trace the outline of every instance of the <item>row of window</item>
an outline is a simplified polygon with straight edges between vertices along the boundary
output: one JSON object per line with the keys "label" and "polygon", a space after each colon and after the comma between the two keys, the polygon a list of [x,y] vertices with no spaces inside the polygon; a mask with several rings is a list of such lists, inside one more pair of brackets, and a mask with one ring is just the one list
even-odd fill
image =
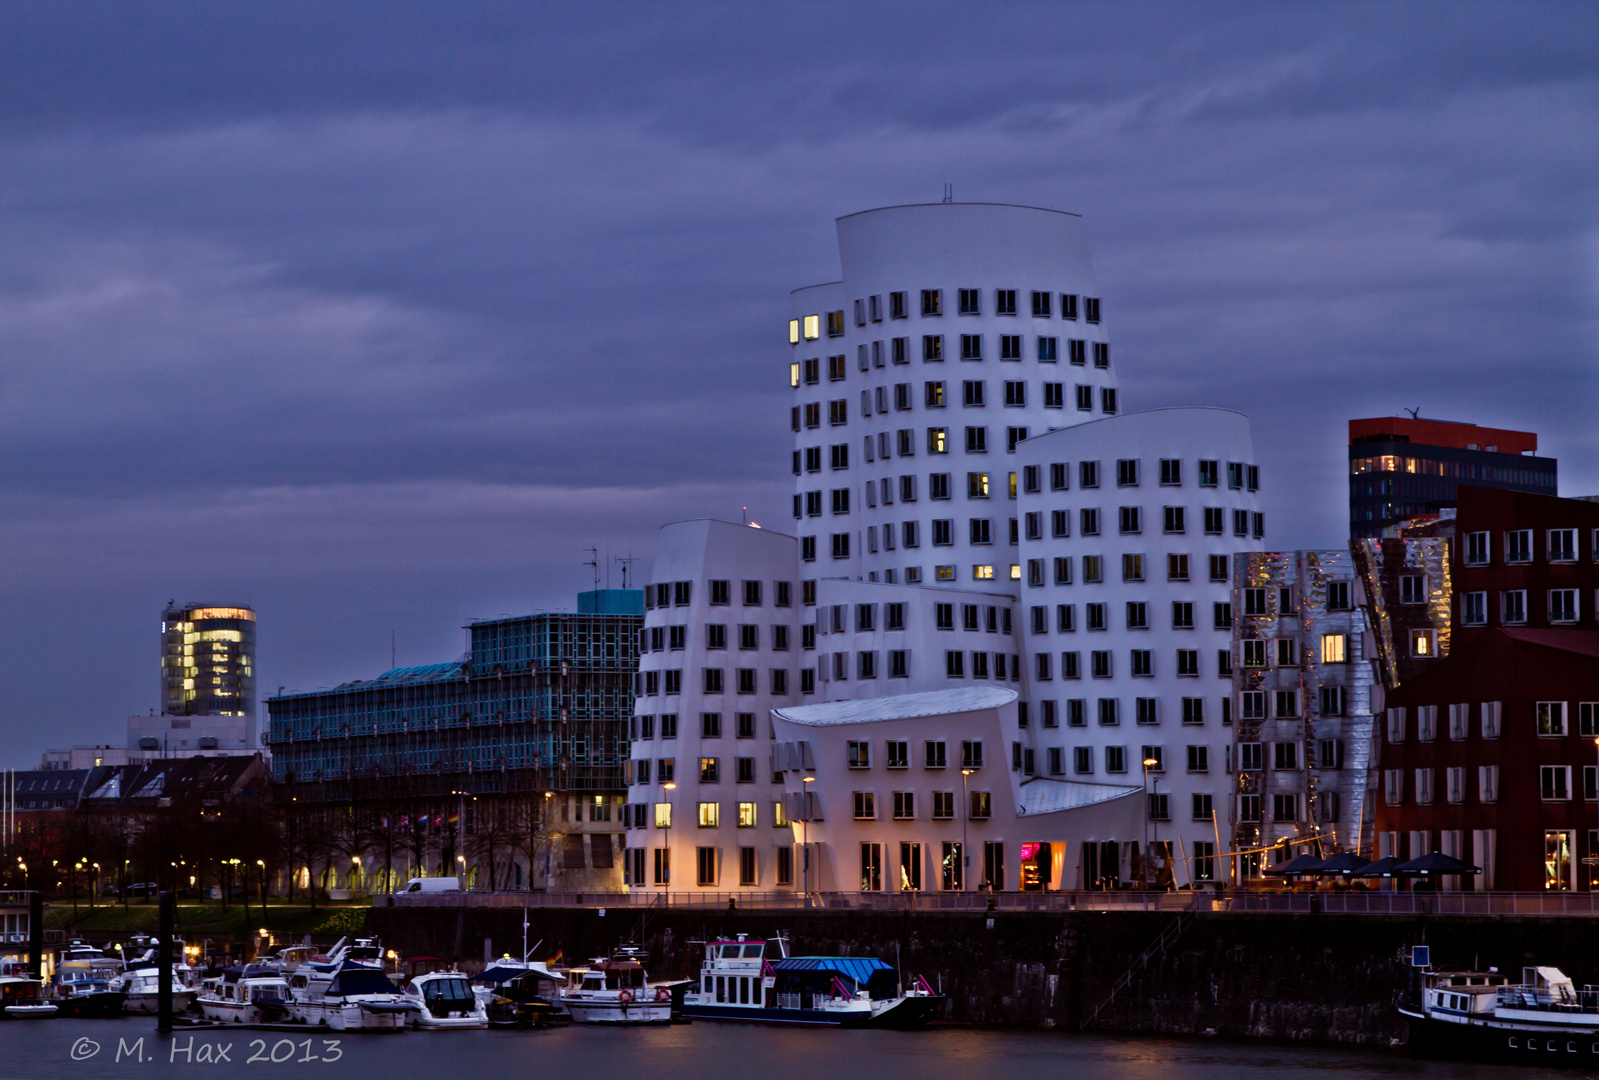
{"label": "row of window", "polygon": [[[635,696],[677,695],[682,693],[682,668],[638,672],[635,676]],[[737,694],[760,694],[757,668],[735,668],[732,686]],[[727,691],[728,683],[725,677],[725,668],[701,668],[702,681],[701,692],[705,694],[721,694]],[[776,667],[768,672],[768,692],[775,697],[788,695],[789,671]]]}
{"label": "row of window", "polygon": [[[1239,693],[1239,709],[1243,720],[1296,719],[1304,715],[1305,700],[1298,689],[1280,689],[1276,690],[1246,690]],[[1337,686],[1322,686],[1317,689],[1318,716],[1333,717],[1346,715],[1348,702],[1346,688]],[[1272,708],[1268,715],[1268,704]]]}
{"label": "row of window", "polygon": [[[656,719],[655,715],[639,715],[631,719],[630,738],[635,741],[649,741],[655,739]],[[723,714],[707,712],[700,714],[700,738],[705,739],[720,739],[724,733]],[[740,713],[734,715],[732,733],[736,739],[754,739],[756,735],[756,713]],[[678,732],[678,714],[662,714],[659,718],[660,737],[664,740],[676,739]]]}
{"label": "row of window", "polygon": [[[1033,702],[1040,725],[1048,730],[1059,727],[1063,713],[1066,727],[1088,727],[1089,699],[1068,699],[1062,702],[1045,699]],[[1179,702],[1179,710],[1182,724],[1186,726],[1203,726],[1206,721],[1205,699],[1200,697],[1182,697]],[[1136,698],[1135,715],[1139,724],[1156,725],[1162,720],[1159,698]],[[1120,700],[1112,698],[1101,698],[1096,701],[1096,716],[1100,726],[1118,726],[1121,718]],[[1018,727],[1029,728],[1034,711],[1028,702],[1019,702],[1018,707]],[[1219,700],[1219,720],[1224,727],[1231,724],[1231,697],[1224,697]]]}
{"label": "row of window", "polygon": [[[884,321],[885,312],[889,320],[906,319],[910,317],[912,294],[908,291],[897,291],[886,294],[876,294],[854,300],[855,326],[860,327]],[[811,314],[789,320],[788,332],[790,345],[821,338],[823,314]],[[957,315],[981,316],[983,290],[976,288],[957,288]],[[920,289],[920,313],[922,317],[941,317],[945,312],[944,289]],[[1017,289],[994,289],[993,313],[999,316],[1017,316]],[[1034,318],[1053,318],[1057,293],[1031,291],[1031,311]],[[1079,294],[1059,293],[1060,318],[1067,321],[1077,321],[1079,308]],[[1101,322],[1101,302],[1099,298],[1081,296],[1083,320],[1091,325]],[[825,313],[827,337],[842,337],[845,332],[845,312],[840,310]]]}
{"label": "row of window", "polygon": [[[1545,529],[1544,555],[1549,563],[1575,563],[1579,558],[1578,542],[1580,530],[1573,528]],[[1501,549],[1503,561],[1507,564],[1527,564],[1534,560],[1534,529],[1507,530],[1503,533]],[[1492,560],[1491,534],[1485,531],[1465,533],[1462,548],[1463,563],[1468,566],[1488,566]],[[1599,528],[1590,532],[1589,558],[1599,562]]]}
{"label": "row of window", "polygon": [[[1570,766],[1544,766],[1540,768],[1541,796],[1545,801],[1564,801],[1570,798]],[[1411,802],[1420,805],[1429,805],[1435,801],[1434,768],[1413,769],[1413,786],[1409,792]],[[1406,771],[1402,769],[1385,769],[1383,775],[1384,802],[1391,807],[1406,803]],[[1496,802],[1499,786],[1499,767],[1495,765],[1477,766],[1477,800],[1488,805]],[[1444,770],[1446,802],[1454,804],[1463,803],[1467,797],[1467,768],[1451,767]],[[1594,799],[1594,766],[1584,770],[1587,798]]]}
{"label": "row of window", "polygon": [[[633,886],[642,886],[648,883],[663,887],[671,885],[670,848],[629,848],[624,851],[624,883]],[[695,849],[696,884],[701,887],[718,887],[721,883],[721,851],[715,846],[700,846]],[[757,848],[749,845],[736,848],[738,885],[748,887],[760,884],[760,869]],[[791,845],[782,844],[775,847],[772,863],[772,884],[791,887],[794,883],[794,852]],[[647,878],[648,862],[653,867],[651,876]],[[744,990],[748,1001],[749,987]]]}
{"label": "row of window", "polygon": [[[1291,617],[1299,613],[1299,598],[1294,586],[1282,586],[1272,590],[1265,587],[1246,587],[1241,590],[1245,617]],[[1347,580],[1333,580],[1325,582],[1325,597],[1324,610],[1331,612],[1352,610],[1351,582]],[[1425,593],[1425,577],[1416,578],[1423,584],[1419,586],[1404,585],[1402,590],[1407,596],[1414,587]],[[1268,605],[1274,595],[1276,602],[1275,612]],[[1402,581],[1412,580],[1408,575]]]}
{"label": "row of window", "polygon": [[[690,581],[653,583],[645,588],[645,607],[649,609],[687,606],[691,603],[694,583]],[[740,593],[744,607],[762,607],[767,583],[759,580],[745,580],[740,583]],[[733,583],[729,580],[714,579],[707,582],[710,606],[728,606],[732,603]],[[770,593],[774,607],[786,608],[791,606],[791,583],[787,581],[773,581]]]}
{"label": "row of window", "polygon": [[[1052,559],[1036,558],[1027,560],[1027,582],[1030,587],[1042,587],[1046,585],[1069,586],[1079,579],[1074,570],[1080,558],[1081,584],[1100,584],[1106,580],[1106,559],[1098,555],[1078,556],[1057,556]],[[1142,583],[1149,579],[1153,571],[1152,562],[1144,553],[1123,553],[1120,557],[1121,581],[1131,583]],[[1189,553],[1167,553],[1166,560],[1166,581],[1179,583],[1192,581]],[[1230,556],[1212,554],[1208,559],[1208,580],[1212,583],[1228,583],[1231,579]],[[1262,538],[1264,530],[1263,515],[1255,513],[1251,522],[1246,511],[1237,511],[1234,516],[1235,536],[1246,537],[1252,524],[1255,538]]]}
{"label": "row of window", "polygon": [[[1409,710],[1406,706],[1386,709],[1384,720],[1384,732],[1387,743],[1396,744],[1406,741],[1409,730]],[[1446,734],[1451,741],[1466,740],[1470,727],[1471,703],[1459,703],[1448,705]],[[1566,702],[1542,702],[1538,711],[1540,727],[1549,727],[1548,734],[1565,734]],[[1499,739],[1501,726],[1501,702],[1483,702],[1479,704],[1480,736],[1485,739]],[[1416,709],[1418,742],[1436,741],[1438,730],[1438,706],[1421,706]],[[1582,735],[1599,736],[1599,703],[1581,703]]]}
{"label": "row of window", "polygon": [[[687,625],[672,625],[640,628],[640,652],[681,651],[686,648]],[[736,624],[737,649],[746,651],[760,649],[761,627],[757,624]],[[719,623],[705,624],[705,647],[709,650],[725,650],[729,648],[728,624]],[[769,643],[773,651],[788,651],[790,647],[790,627],[784,624],[772,624],[769,628]]]}
{"label": "row of window", "polygon": [[[1305,821],[1306,803],[1298,793],[1278,793],[1270,796],[1273,822],[1288,824]],[[1238,819],[1241,824],[1263,824],[1263,796],[1258,794],[1243,794],[1238,797]],[[1341,808],[1341,794],[1336,791],[1320,791],[1312,798],[1319,808],[1318,818],[1324,822],[1337,822]]]}
{"label": "row of window", "polygon": [[[1053,620],[1050,606],[1036,605],[1029,609],[1031,634],[1044,637],[1053,631],[1059,633],[1075,633],[1077,629],[1076,604],[1056,604],[1053,609]],[[1196,629],[1194,602],[1175,600],[1171,602],[1171,628],[1181,630]],[[1150,628],[1149,604],[1141,601],[1128,601],[1126,605],[1125,628],[1131,630],[1146,630]],[[1090,631],[1104,631],[1108,629],[1108,605],[1104,603],[1085,604],[1085,628]],[[1231,604],[1223,602],[1212,603],[1211,629],[1225,631],[1232,628]]]}
{"label": "row of window", "polygon": [[[822,428],[822,403],[813,402],[791,408],[791,430],[797,432]],[[950,436],[947,428],[928,428],[926,437],[927,454],[943,454],[949,451]],[[967,427],[966,446],[968,453],[986,453],[988,445],[987,427]],[[828,402],[828,427],[848,425],[848,399],[838,399]],[[915,456],[915,429],[901,429],[894,433],[898,457]],[[1100,389],[1100,411],[1105,415],[1115,415],[1118,410],[1117,389],[1108,387]],[[1091,412],[1093,408],[1093,386],[1077,386],[1075,394],[1076,409],[1083,412]],[[1029,429],[1025,427],[1006,428],[1007,452],[1014,452],[1015,445],[1029,437]],[[878,456],[889,458],[889,432],[880,432],[878,436]],[[867,441],[867,460],[873,460],[872,443]],[[1046,406],[1053,408],[1065,408],[1064,404]],[[1050,397],[1046,400],[1064,401],[1057,397]]]}
{"label": "row of window", "polygon": [[[1150,649],[1131,649],[1129,653],[1128,674],[1134,678],[1153,678],[1156,674],[1155,651]],[[1200,649],[1175,649],[1174,674],[1181,678],[1196,678],[1200,676]],[[1108,679],[1116,677],[1112,650],[1091,650],[1089,654],[1088,676],[1097,679]],[[1064,680],[1078,680],[1084,676],[1080,651],[1059,652],[1059,677]],[[1047,652],[1034,653],[1034,680],[1038,682],[1052,681],[1056,675],[1055,654]],[[1229,679],[1232,674],[1231,653],[1223,648],[1217,652],[1216,676]]]}
{"label": "row of window", "polygon": [[1321,664],[1343,664],[1351,661],[1350,635],[1340,632],[1320,634],[1319,651],[1308,658],[1304,653],[1297,638],[1255,639],[1242,639],[1239,643],[1239,664],[1246,668],[1263,668],[1269,666],[1284,668],[1296,668],[1312,662],[1317,658]]}
{"label": "row of window", "polygon": [[[1550,624],[1573,624],[1581,621],[1582,613],[1579,589],[1549,589],[1546,593],[1545,617]],[[1499,622],[1504,625],[1520,625],[1529,622],[1528,589],[1501,591],[1499,595]],[[1459,609],[1462,625],[1473,626],[1487,625],[1489,621],[1489,595],[1486,591],[1461,592]],[[1599,612],[1599,591],[1595,591],[1595,610]]]}
{"label": "row of window", "polygon": [[[861,411],[863,418],[888,414],[889,387],[880,386],[872,390],[861,390]],[[1026,408],[1029,403],[1028,383],[1023,380],[1003,382],[1003,397],[993,402],[1007,408]],[[986,408],[990,403],[986,382],[968,379],[963,384],[960,404],[964,408]],[[1045,382],[1040,384],[1043,407],[1047,409],[1066,409],[1065,382]],[[943,381],[925,383],[924,407],[931,410],[944,409],[949,402]],[[1078,411],[1092,411],[1094,386],[1075,383],[1073,400]],[[894,411],[912,411],[909,382],[892,386]]]}
{"label": "row of window", "polygon": [[[912,346],[909,338],[900,337],[857,345],[857,369],[862,373],[911,363]],[[1021,362],[1029,352],[1039,363],[1058,364],[1062,355],[1059,337],[1036,336],[1032,350],[1026,350],[1022,335],[998,335],[998,359],[1003,362]],[[1091,353],[1095,369],[1109,370],[1109,344],[1067,338],[1065,356],[1069,365],[1086,368]],[[790,362],[790,388],[821,385],[822,380],[822,358],[815,357]],[[960,334],[960,357],[964,362],[985,360],[985,344],[982,334]],[[943,335],[924,335],[920,348],[922,362],[927,363],[941,362],[946,358]],[[848,365],[845,353],[826,356],[826,382],[835,383],[847,381]]]}

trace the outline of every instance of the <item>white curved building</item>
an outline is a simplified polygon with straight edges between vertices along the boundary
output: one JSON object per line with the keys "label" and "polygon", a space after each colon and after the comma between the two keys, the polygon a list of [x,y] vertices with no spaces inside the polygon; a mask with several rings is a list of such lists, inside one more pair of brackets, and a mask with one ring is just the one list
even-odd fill
{"label": "white curved building", "polygon": [[1117,412],[1120,405],[1101,303],[1079,215],[1012,205],[950,203],[882,208],[843,217],[837,223],[842,280],[794,291],[790,325],[794,502],[804,578],[851,577],[872,581],[1012,591],[1018,564],[1014,496],[1015,444],[1033,435]]}
{"label": "white curved building", "polygon": [[627,777],[625,881],[636,886],[776,889],[792,886],[792,832],[780,812],[782,788],[771,772],[771,709],[796,701],[801,650],[794,536],[707,518],[664,525],[648,586]]}
{"label": "white curved building", "polygon": [[[1174,407],[1108,418],[1032,438],[1019,447],[1023,585],[1018,614],[1026,635],[1028,695],[1015,732],[1013,763],[1023,774],[1143,784],[1146,760],[1151,800],[1145,847],[1156,844],[1157,861],[1170,867],[1178,885],[1222,876],[1215,859],[1231,832],[1232,555],[1261,550],[1265,524],[1258,502],[1259,479],[1248,418],[1232,410]],[[1131,867],[1086,867],[1085,878],[1126,878]]]}

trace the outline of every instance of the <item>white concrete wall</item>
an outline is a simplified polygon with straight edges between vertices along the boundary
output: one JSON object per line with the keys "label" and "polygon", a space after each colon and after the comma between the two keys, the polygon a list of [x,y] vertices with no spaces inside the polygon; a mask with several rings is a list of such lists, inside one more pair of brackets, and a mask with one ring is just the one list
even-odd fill
{"label": "white concrete wall", "polygon": [[[671,888],[696,888],[696,849],[704,847],[717,851],[716,889],[739,889],[739,847],[756,850],[757,877],[747,888],[779,889],[776,879],[777,848],[789,846],[789,829],[774,826],[774,810],[782,789],[772,783],[770,709],[799,700],[801,598],[795,577],[797,554],[794,536],[709,518],[669,524],[662,529],[648,585],[689,583],[689,603],[662,607],[652,602],[646,606],[644,633],[647,647],[658,630],[666,647],[641,653],[639,683],[642,691],[652,673],[661,681],[656,693],[637,695],[630,757],[635,781],[640,760],[650,762],[650,783],[630,786],[629,801],[634,826],[627,830],[629,849],[643,849],[643,888],[655,888],[654,851],[671,845]],[[699,803],[716,803],[720,824],[711,828],[698,825]],[[702,717],[707,712],[721,715],[721,737],[702,738]],[[728,580],[731,592],[726,606],[711,603],[710,581]],[[745,606],[743,587],[745,580],[762,582],[761,605]],[[720,693],[705,693],[704,669],[721,669],[724,687]],[[700,758],[717,758],[717,782],[700,783]],[[655,806],[665,801],[673,805],[670,829],[655,827]],[[757,626],[758,648],[740,649],[739,626]],[[738,693],[737,670],[755,670],[756,692]],[[740,757],[754,760],[754,783],[739,783],[736,774]],[[738,827],[739,803],[755,803],[756,826]],[[753,738],[738,738],[737,714],[754,716]],[[725,626],[726,648],[709,648],[709,626]],[[675,789],[667,790],[661,779],[661,761],[673,761]],[[676,738],[662,738],[661,715],[677,716]],[[681,692],[666,694],[665,672],[681,671]],[[788,694],[773,694],[772,670],[786,672]],[[774,627],[782,627],[789,637],[787,650],[775,649]],[[778,582],[789,586],[789,607],[776,606]],[[670,648],[671,627],[682,627],[683,649]],[[642,719],[652,717],[653,738],[643,738]]]}
{"label": "white concrete wall", "polygon": [[[818,318],[821,336],[801,339],[788,350],[802,373],[793,396],[802,418],[794,442],[801,459],[795,479],[797,533],[816,542],[815,560],[802,567],[802,577],[848,576],[890,582],[1012,591],[1011,568],[1018,560],[1009,533],[1016,509],[1008,487],[1017,457],[1008,448],[1007,430],[1022,427],[1032,435],[1105,415],[1116,389],[1116,359],[1096,367],[1096,344],[1109,350],[1106,321],[1088,322],[1087,300],[1101,303],[1079,216],[1049,210],[990,204],[934,204],[883,208],[838,219],[842,280],[793,292],[792,319]],[[944,358],[934,363],[923,360],[923,337],[942,334]],[[982,359],[962,361],[961,335],[980,336]],[[922,290],[940,290],[941,315],[922,315]],[[961,289],[978,291],[978,314],[959,314]],[[1016,291],[1015,315],[997,313],[998,290]],[[929,454],[928,430],[947,432],[947,453]],[[985,450],[967,452],[968,427],[986,430]],[[1020,359],[1002,360],[1002,337],[1020,337]],[[1050,316],[1033,316],[1032,292],[1050,294]],[[987,476],[987,496],[970,498],[969,473]],[[890,294],[906,293],[907,318],[891,318]],[[1039,360],[1039,338],[1056,338],[1056,360]],[[931,476],[948,476],[949,498],[934,500]],[[1062,319],[1062,294],[1078,298],[1076,320]],[[827,313],[843,311],[842,334],[828,336]],[[849,557],[833,558],[833,536],[849,536]],[[935,544],[935,521],[950,522],[950,544]],[[966,405],[966,383],[982,384],[982,404]],[[907,363],[892,362],[895,338],[907,338]],[[944,404],[930,409],[927,386],[943,385]],[[820,378],[813,386],[803,378],[805,360],[816,360]],[[803,415],[807,405],[819,406],[820,426],[807,427]],[[831,402],[843,402],[847,423],[830,423]],[[835,512],[833,492],[848,492],[848,513]],[[988,542],[974,542],[973,521],[987,522]],[[901,477],[914,478],[915,501],[902,498]],[[847,448],[848,466],[834,468],[833,447]],[[1070,343],[1083,342],[1084,363],[1072,364]],[[820,450],[819,470],[810,472],[805,455]],[[900,431],[911,432],[909,454],[900,454]],[[1087,388],[1088,409],[1078,409],[1078,386]],[[829,372],[831,356],[843,356],[843,372]],[[906,523],[914,526],[915,547],[906,547]],[[1046,385],[1061,387],[1058,401],[1046,395]],[[1007,384],[1022,388],[1007,406]]]}
{"label": "white concrete wall", "polygon": [[[1233,686],[1220,657],[1231,655],[1232,630],[1215,622],[1215,605],[1232,603],[1232,553],[1262,549],[1253,529],[1260,502],[1244,468],[1241,487],[1230,488],[1227,464],[1256,465],[1247,417],[1227,409],[1179,408],[1127,414],[1057,431],[1025,442],[1016,456],[1024,474],[1017,506],[1023,520],[1022,556],[1025,576],[1017,614],[1026,642],[1028,727],[1014,736],[1033,752],[1033,769],[1042,776],[1051,773],[1051,750],[1059,750],[1061,775],[1140,782],[1145,747],[1155,747],[1163,766],[1150,772],[1151,788],[1168,796],[1170,821],[1151,821],[1150,838],[1172,843],[1179,885],[1187,883],[1184,856],[1192,856],[1196,842],[1226,845],[1231,834],[1230,728],[1223,723]],[[1123,555],[1142,555],[1143,581],[1123,581]],[[1188,556],[1188,580],[1169,580],[1169,555]],[[1119,486],[1118,462],[1137,461],[1137,485]],[[1175,626],[1173,602],[1192,604],[1193,628]],[[1180,483],[1162,485],[1161,460],[1180,462]],[[1139,533],[1121,533],[1121,509],[1139,510]],[[1098,510],[1099,535],[1082,536],[1082,510]],[[1222,511],[1222,532],[1216,536],[1205,532],[1204,509]],[[1197,653],[1197,675],[1179,673],[1179,649]],[[1184,509],[1183,532],[1165,531],[1167,507]],[[1217,486],[1200,485],[1200,461],[1217,462]],[[1202,723],[1184,723],[1184,698],[1202,703]],[[1101,559],[1102,582],[1084,581],[1084,558]],[[1055,584],[1055,559],[1070,559],[1071,584]],[[1194,814],[1194,795],[1209,795],[1215,820]],[[1098,463],[1098,486],[1083,488],[1081,463]],[[1090,604],[1104,605],[1104,629],[1089,629]],[[1064,678],[1062,653],[1078,655],[1078,677]],[[1189,771],[1189,747],[1203,748],[1205,771]],[[1134,651],[1150,655],[1151,673],[1134,675]],[[1109,654],[1109,676],[1094,677],[1095,653]],[[1066,465],[1067,487],[1053,490],[1053,465]],[[1066,513],[1069,536],[1056,537],[1052,514]],[[1128,603],[1144,605],[1145,626],[1132,625]],[[1039,539],[1028,539],[1027,514],[1039,514]],[[1155,714],[1139,722],[1139,699],[1153,700]],[[1248,515],[1244,537],[1234,534],[1234,511]],[[1100,701],[1115,702],[1113,721],[1101,723]],[[1070,606],[1073,630],[1061,630],[1059,606]],[[1082,726],[1071,724],[1072,701],[1082,702]],[[1078,772],[1078,750],[1086,751],[1092,774]],[[1037,491],[1027,491],[1028,466],[1038,470]],[[1034,608],[1043,610],[1042,633],[1034,633]],[[1217,579],[1210,574],[1211,556],[1222,559]],[[1119,751],[1121,772],[1106,774]],[[1054,726],[1045,726],[1049,708],[1054,707]]]}
{"label": "white concrete wall", "polygon": [[[852,722],[841,722],[831,705],[779,709],[774,715],[780,765],[784,765],[802,872],[810,849],[808,888],[814,891],[900,890],[941,891],[946,887],[1020,889],[1024,845],[1051,844],[1048,871],[1039,884],[1051,889],[1082,887],[1083,844],[1110,841],[1124,847],[1140,838],[1141,787],[1122,785],[1118,789],[1024,778],[1010,771],[1008,746],[1016,715],[1015,692],[996,687],[972,689],[985,700],[978,707],[925,710],[917,698],[949,698],[949,693],[891,697],[858,704],[881,706]],[[948,882],[941,871],[946,844],[961,845],[966,859],[962,879]],[[882,876],[875,882],[863,875],[863,845],[876,845]],[[985,878],[986,844],[1000,845],[999,869],[992,883]],[[963,769],[963,743],[982,745],[982,765]],[[991,815],[975,819],[970,812],[973,793],[987,793]],[[851,766],[850,743],[863,743],[867,748],[867,764]],[[903,764],[889,760],[889,744],[903,741],[909,752]],[[929,764],[927,742],[944,746],[943,764]],[[909,813],[896,814],[896,793],[912,795]],[[1080,803],[1073,809],[1036,813],[1042,805]],[[936,794],[950,802],[948,816],[937,816]],[[1040,787],[1059,789],[1041,795]]]}

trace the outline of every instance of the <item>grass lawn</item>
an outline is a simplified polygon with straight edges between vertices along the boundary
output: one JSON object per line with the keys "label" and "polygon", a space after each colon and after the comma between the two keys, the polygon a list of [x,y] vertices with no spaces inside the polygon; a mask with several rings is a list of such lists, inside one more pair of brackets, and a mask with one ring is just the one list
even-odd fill
{"label": "grass lawn", "polygon": [[[176,927],[179,934],[194,943],[205,937],[229,937],[240,941],[264,926],[276,936],[298,938],[307,933],[331,939],[361,931],[370,900],[321,902],[313,909],[308,903],[271,901],[264,912],[259,904],[251,903],[247,922],[243,905],[232,901],[225,910],[219,900],[178,902],[176,906]],[[98,902],[93,911],[80,901],[75,914],[71,902],[51,901],[45,913],[45,927],[99,938],[104,935],[124,935],[136,932],[155,933],[159,922],[158,906],[152,902],[131,902],[126,910],[118,903]]]}

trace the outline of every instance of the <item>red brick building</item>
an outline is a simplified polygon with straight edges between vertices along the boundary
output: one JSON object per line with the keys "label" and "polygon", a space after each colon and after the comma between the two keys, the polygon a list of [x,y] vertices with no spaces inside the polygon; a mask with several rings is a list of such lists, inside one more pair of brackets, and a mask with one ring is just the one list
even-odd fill
{"label": "red brick building", "polygon": [[1380,854],[1411,857],[1437,850],[1482,866],[1484,875],[1463,886],[1504,890],[1599,889],[1599,863],[1583,864],[1584,856],[1599,856],[1599,741],[1599,504],[1509,491],[1461,487],[1450,570],[1453,596],[1450,654],[1407,678],[1388,695],[1377,725],[1376,822]]}

